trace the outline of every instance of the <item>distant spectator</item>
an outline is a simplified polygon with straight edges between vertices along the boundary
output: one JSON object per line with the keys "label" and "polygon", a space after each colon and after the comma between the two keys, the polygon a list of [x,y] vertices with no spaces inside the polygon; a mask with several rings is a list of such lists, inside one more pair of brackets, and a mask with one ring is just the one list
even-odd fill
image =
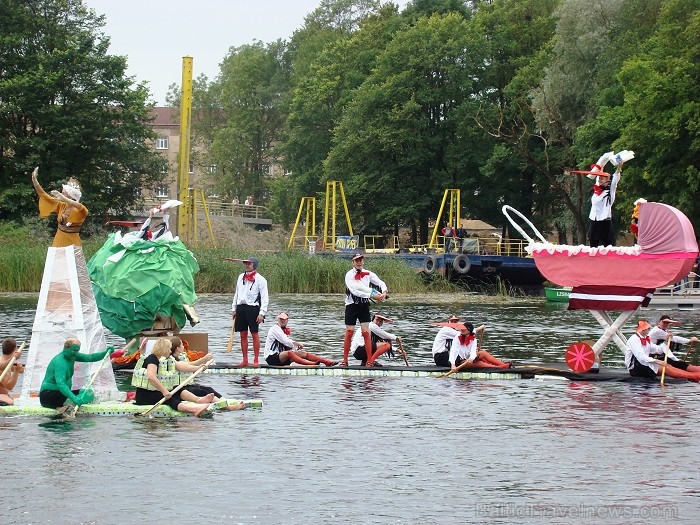
{"label": "distant spectator", "polygon": [[238,205],[240,204],[238,196],[234,196],[234,197],[231,204],[234,205]]}
{"label": "distant spectator", "polygon": [[245,201],[244,204],[248,206],[252,206],[253,204],[253,197],[249,195],[250,196],[247,196]]}
{"label": "distant spectator", "polygon": [[452,251],[453,245],[454,230],[452,226],[448,223],[444,226],[441,231],[444,237],[444,250],[446,254]]}

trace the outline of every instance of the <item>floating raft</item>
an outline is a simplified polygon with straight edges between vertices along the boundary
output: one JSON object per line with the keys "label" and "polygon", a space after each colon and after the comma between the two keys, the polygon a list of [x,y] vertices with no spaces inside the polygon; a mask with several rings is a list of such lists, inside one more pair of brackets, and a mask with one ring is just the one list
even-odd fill
{"label": "floating raft", "polygon": [[[374,368],[359,366],[350,366],[346,368],[313,366],[297,366],[275,367],[264,365],[257,367],[238,367],[234,364],[222,364],[209,367],[204,372],[209,374],[272,375],[351,377],[407,377],[416,378],[431,377],[436,378],[448,372],[451,369],[432,365],[416,366],[390,365]],[[631,377],[625,367],[602,367],[599,373],[575,373],[564,363],[546,363],[544,364],[518,364],[508,369],[482,368],[465,369],[449,375],[446,379],[452,378],[457,379],[496,380],[531,379],[537,376],[559,377],[573,381],[614,382],[655,382],[647,379]]]}
{"label": "floating raft", "polygon": [[[132,403],[118,402],[107,402],[109,403],[86,404],[81,406],[76,416],[124,416],[140,414],[147,411],[153,405],[136,405]],[[37,404],[23,405],[0,406],[0,416],[37,415],[54,416],[59,415],[57,411],[53,409],[43,407]],[[193,417],[193,414],[176,411],[164,404],[163,404],[149,414],[149,417],[167,418],[178,417]],[[232,402],[242,401],[247,408],[260,408],[264,405],[261,399],[248,399],[246,400],[228,400]]]}
{"label": "floating raft", "polygon": [[[360,366],[336,367],[306,366],[296,366],[274,367],[267,365],[263,365],[259,367],[238,367],[234,365],[221,364],[207,368],[204,373],[213,374],[265,375],[329,376],[334,377],[409,377],[413,378],[426,377],[435,377],[450,372],[449,368],[434,366],[398,366],[387,365],[371,368]],[[535,374],[530,370],[512,369],[464,369],[449,376],[458,379],[514,379],[533,378]]]}

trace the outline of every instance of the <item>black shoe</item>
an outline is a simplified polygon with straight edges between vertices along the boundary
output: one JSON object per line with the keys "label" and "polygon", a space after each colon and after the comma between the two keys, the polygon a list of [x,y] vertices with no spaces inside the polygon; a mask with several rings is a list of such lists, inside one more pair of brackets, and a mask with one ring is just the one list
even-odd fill
{"label": "black shoe", "polygon": [[595,367],[597,368],[592,368],[587,371],[587,373],[591,373],[595,374],[599,373],[600,369],[601,368]]}

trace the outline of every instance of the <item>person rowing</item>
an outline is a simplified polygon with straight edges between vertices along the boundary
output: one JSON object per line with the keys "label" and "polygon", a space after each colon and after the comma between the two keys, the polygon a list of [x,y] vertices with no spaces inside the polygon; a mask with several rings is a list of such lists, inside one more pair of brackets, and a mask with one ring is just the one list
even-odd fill
{"label": "person rowing", "polygon": [[[24,373],[26,367],[17,361],[21,356],[22,347],[18,350],[15,338],[6,338],[2,343],[2,353],[0,357],[0,406],[8,406],[14,404],[14,400],[17,395],[11,393],[17,382],[20,374]],[[9,366],[10,370],[6,370]]]}
{"label": "person rowing", "polygon": [[[665,374],[671,377],[687,379],[696,382],[700,381],[700,367],[690,365],[685,369],[671,362],[671,354],[666,345],[653,343],[650,336],[651,325],[645,320],[639,320],[637,326],[635,334],[628,339],[625,355],[625,363],[631,376],[654,379],[665,369]],[[668,350],[668,362],[665,362],[665,355]]]}
{"label": "person rowing", "polygon": [[339,362],[318,356],[309,352],[305,351],[303,343],[296,341],[291,338],[291,330],[288,326],[289,315],[282,311],[277,317],[277,323],[270,328],[267,335],[264,352],[264,358],[267,364],[271,366],[288,366],[293,363],[296,364],[310,366],[316,366],[320,363],[328,367],[336,366]]}
{"label": "person rowing", "polygon": [[[662,315],[659,320],[656,326],[652,327],[649,333],[649,337],[654,344],[659,345],[665,341],[668,335],[671,335],[670,346],[667,351],[668,355],[668,364],[674,367],[693,372],[700,371],[700,367],[692,365],[685,361],[678,358],[674,355],[673,350],[681,351],[682,345],[690,344],[691,346],[699,341],[697,337],[686,338],[671,333],[669,329],[672,324],[680,324],[680,322],[672,319],[669,315]],[[658,359],[664,359],[664,354],[651,355]]]}
{"label": "person rowing", "polygon": [[482,325],[475,329],[472,323],[465,323],[461,325],[459,335],[454,337],[450,351],[449,360],[452,371],[456,371],[458,367],[463,368],[511,368],[511,363],[502,361],[495,357],[485,350],[479,349],[477,341],[474,335],[475,333],[484,331],[486,327]]}
{"label": "person rowing", "polygon": [[[458,330],[452,326],[442,326],[436,335],[433,344],[432,353],[435,364],[442,367],[450,367],[450,362],[449,358],[450,352],[454,338],[460,334],[459,330]],[[460,319],[457,315],[452,315],[448,320],[449,323],[458,323]]]}
{"label": "person rowing", "polygon": [[351,349],[355,358],[361,361],[362,366],[371,366],[367,362],[373,362],[375,366],[381,367],[382,365],[376,361],[377,358],[392,349],[391,342],[396,341],[400,344],[401,338],[389,332],[382,328],[383,322],[392,323],[393,320],[381,314],[375,314],[368,326],[371,343],[371,352],[367,352],[365,335],[361,326],[355,333],[351,345]]}

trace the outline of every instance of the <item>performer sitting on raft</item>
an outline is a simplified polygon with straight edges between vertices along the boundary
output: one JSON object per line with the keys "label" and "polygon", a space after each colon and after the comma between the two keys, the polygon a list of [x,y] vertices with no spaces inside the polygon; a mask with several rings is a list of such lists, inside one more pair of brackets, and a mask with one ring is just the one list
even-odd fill
{"label": "performer sitting on raft", "polygon": [[[434,361],[437,366],[450,367],[449,355],[454,338],[460,334],[458,330],[449,326],[443,326],[437,333],[433,343],[432,352]],[[460,318],[454,315],[447,320],[451,323],[458,323]]]}
{"label": "performer sitting on raft", "polygon": [[466,323],[461,327],[460,334],[453,339],[449,359],[452,370],[456,370],[461,364],[468,363],[462,368],[511,368],[511,363],[501,361],[485,350],[481,350],[477,348],[477,341],[473,334],[485,330],[485,325],[481,325],[475,330],[472,323]]}
{"label": "performer sitting on raft", "polygon": [[[169,337],[171,344],[171,355],[177,362],[176,369],[180,363],[184,363],[194,367],[194,371],[200,366],[212,360],[213,356],[209,353],[202,357],[194,361],[189,360],[183,341],[178,337]],[[199,384],[191,383],[184,388],[196,396],[203,397],[211,393],[215,396],[213,402],[220,404],[222,408],[229,410],[240,410],[246,408],[243,402],[234,403],[230,404],[221,394],[211,387]],[[180,376],[179,382],[184,381],[189,374],[179,370]]]}
{"label": "performer sitting on raft", "polygon": [[351,349],[355,358],[361,361],[362,366],[367,366],[367,361],[374,362],[374,366],[381,367],[381,363],[374,361],[381,355],[391,350],[391,342],[394,341],[401,343],[401,339],[397,336],[383,329],[382,326],[384,322],[392,323],[393,320],[379,314],[375,314],[368,327],[369,329],[371,344],[371,356],[368,357],[368,353],[366,349],[366,340],[361,327],[356,331],[351,344]]}
{"label": "performer sitting on raft", "polygon": [[[672,334],[669,330],[671,324],[679,324],[681,322],[671,319],[669,315],[662,315],[659,320],[656,326],[652,327],[649,333],[649,337],[654,344],[659,345],[665,341],[667,336],[671,335],[670,347],[668,350],[668,364],[675,367],[692,372],[700,371],[700,367],[692,365],[684,361],[679,359],[674,355],[673,350],[680,351],[682,346],[689,343],[692,345],[698,341],[697,337],[686,338]],[[663,360],[665,354],[660,354],[652,355],[652,357]]]}
{"label": "performer sitting on raft", "polygon": [[0,374],[4,374],[0,387],[0,406],[14,405],[14,397],[17,397],[17,394],[11,394],[11,390],[15,387],[20,374],[24,372],[24,365],[15,361],[12,365],[12,369],[5,372],[5,370],[14,357],[15,360],[20,359],[21,354],[17,349],[17,345],[14,338],[8,338],[2,341],[2,355],[0,355]]}
{"label": "performer sitting on raft", "polygon": [[688,366],[687,370],[672,365],[670,352],[668,366],[662,358],[667,350],[666,345],[653,344],[649,336],[651,325],[645,320],[639,320],[635,334],[628,339],[625,355],[625,362],[631,377],[656,378],[665,366],[667,376],[686,379],[696,382],[700,382],[700,367]]}
{"label": "performer sitting on raft", "polygon": [[[136,387],[135,405],[153,405],[159,402],[162,398],[166,399],[165,404],[178,411],[190,413],[200,417],[215,399],[214,393],[199,397],[184,388],[172,395],[170,391],[180,384],[180,371],[187,372],[195,372],[199,367],[183,362],[177,362],[171,355],[172,344],[169,338],[162,338],[157,341],[149,355],[139,360],[134,369],[131,385]],[[194,404],[183,402],[188,400]]]}
{"label": "performer sitting on raft", "polygon": [[339,362],[324,358],[303,350],[303,344],[290,338],[291,329],[287,327],[289,316],[283,312],[277,316],[277,323],[270,328],[267,335],[264,352],[264,358],[268,365],[273,366],[288,366],[293,363],[302,365],[313,366],[321,363],[328,367],[335,366]]}
{"label": "performer sitting on raft", "polygon": [[77,406],[89,403],[94,399],[94,392],[90,389],[72,390],[72,382],[76,362],[94,362],[102,360],[107,354],[111,354],[116,350],[110,345],[105,351],[88,354],[80,353],[81,342],[76,338],[70,338],[65,341],[63,350],[50,361],[40,388],[39,400],[42,406],[48,408],[60,408],[69,399]]}
{"label": "performer sitting on raft", "polygon": [[82,195],[79,183],[72,177],[62,188],[62,192],[52,191],[50,195],[44,191],[37,179],[39,167],[32,172],[32,182],[39,197],[39,207],[40,217],[47,217],[53,213],[57,213],[58,228],[52,244],[53,247],[64,247],[72,245],[81,246],[79,234],[80,229],[89,212],[86,207],[79,202]]}

